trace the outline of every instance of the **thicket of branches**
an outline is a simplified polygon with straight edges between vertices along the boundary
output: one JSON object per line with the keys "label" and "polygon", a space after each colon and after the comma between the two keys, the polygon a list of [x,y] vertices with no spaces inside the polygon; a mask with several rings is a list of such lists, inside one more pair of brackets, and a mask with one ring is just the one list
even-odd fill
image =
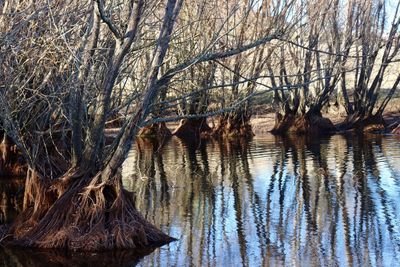
{"label": "thicket of branches", "polygon": [[[10,227],[3,229],[4,239],[20,245],[47,248],[66,248],[76,250],[97,250],[115,248],[132,248],[158,245],[170,241],[170,238],[145,221],[135,209],[132,195],[122,187],[119,170],[140,127],[147,123],[151,113],[160,115],[162,110],[154,104],[161,99],[184,77],[180,74],[196,66],[236,55],[276,39],[288,28],[287,19],[290,12],[290,3],[274,7],[277,21],[271,29],[240,44],[230,43],[224,46],[218,45],[221,39],[243,23],[238,14],[244,10],[252,10],[255,4],[227,1],[222,6],[220,1],[185,2],[181,0],[156,1],[146,0],[117,2],[93,1],[6,1],[1,3],[1,72],[0,115],[2,128],[22,153],[28,166],[24,200],[24,210]],[[105,138],[106,122],[124,114],[120,129],[111,142]],[[207,29],[203,27],[204,23],[211,23],[214,27]],[[187,52],[180,49],[187,46]]]}

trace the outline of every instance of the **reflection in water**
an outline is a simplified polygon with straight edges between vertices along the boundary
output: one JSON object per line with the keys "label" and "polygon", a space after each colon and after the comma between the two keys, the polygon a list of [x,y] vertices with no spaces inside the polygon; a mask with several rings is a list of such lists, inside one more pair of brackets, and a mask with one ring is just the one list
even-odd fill
{"label": "reflection in water", "polygon": [[22,160],[22,158],[17,151],[15,146],[8,145],[4,143],[0,143],[0,225],[11,222],[22,209],[24,181],[24,174],[26,173],[25,166]]}
{"label": "reflection in water", "polygon": [[[174,138],[164,144],[139,139],[136,147],[131,153],[123,168],[124,186],[136,193],[136,205],[145,217],[170,235],[179,239],[146,255],[152,251],[140,253],[125,251],[95,254],[68,254],[58,251],[45,252],[6,248],[0,249],[0,265],[7,266],[132,266],[137,264],[144,266],[351,266],[400,266],[400,174],[400,142],[393,137],[364,137],[335,135],[324,139],[310,140],[301,137],[283,138],[270,136],[258,137],[249,143],[245,141],[228,143],[213,141],[197,144],[186,144]],[[0,194],[2,194],[1,221],[10,221],[10,212],[19,209],[16,193],[19,185],[5,180],[0,185]]]}
{"label": "reflection in water", "polygon": [[119,251],[113,251],[94,253],[69,252],[62,250],[38,250],[26,249],[8,248],[0,247],[0,262],[1,266],[8,266],[23,267],[27,266],[32,267],[42,267],[46,266],[57,267],[84,267],[88,266],[105,267],[121,267],[136,266],[140,259],[154,250],[136,251],[129,251],[125,250]]}
{"label": "reflection in water", "polygon": [[0,224],[6,224],[12,222],[19,212],[20,213],[22,210],[23,194],[24,182],[25,182],[23,178],[17,178],[1,177],[0,175]]}
{"label": "reflection in water", "polygon": [[21,156],[17,151],[17,150],[16,146],[4,144],[5,143],[0,143],[0,177],[7,177],[23,176],[26,174],[26,170],[25,165]]}
{"label": "reflection in water", "polygon": [[195,146],[175,139],[164,145],[140,141],[124,165],[124,182],[127,188],[136,192],[136,204],[148,219],[179,240],[159,249],[142,259],[140,264],[147,266],[223,266],[238,265],[249,266],[292,265],[313,266],[362,266],[366,265],[391,266],[400,264],[400,206],[398,202],[400,194],[400,144],[392,137],[337,136],[313,141],[302,138],[259,137],[250,142],[238,142],[232,143],[210,142]]}

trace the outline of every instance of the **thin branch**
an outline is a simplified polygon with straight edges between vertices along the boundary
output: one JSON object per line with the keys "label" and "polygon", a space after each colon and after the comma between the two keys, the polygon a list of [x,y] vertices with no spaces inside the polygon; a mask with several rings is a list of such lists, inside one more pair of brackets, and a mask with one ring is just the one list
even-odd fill
{"label": "thin branch", "polygon": [[275,39],[278,39],[280,34],[276,33],[274,34],[268,35],[249,44],[245,45],[225,51],[212,52],[200,55],[181,64],[180,64],[166,72],[159,80],[160,81],[168,80],[178,73],[184,70],[193,65],[208,61],[226,58],[233,56],[251,49],[269,42]]}
{"label": "thin branch", "polygon": [[98,7],[100,17],[105,24],[106,22],[106,24],[110,30],[118,40],[122,38],[122,36],[116,25],[114,25],[110,18],[106,16],[104,9],[104,4],[103,0],[96,0]]}

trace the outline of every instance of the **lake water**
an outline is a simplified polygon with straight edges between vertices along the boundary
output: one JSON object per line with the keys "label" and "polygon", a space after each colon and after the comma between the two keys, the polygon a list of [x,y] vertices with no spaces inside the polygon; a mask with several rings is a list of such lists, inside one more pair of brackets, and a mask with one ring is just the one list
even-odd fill
{"label": "lake water", "polygon": [[[147,219],[178,240],[160,248],[145,256],[134,257],[127,263],[120,254],[93,254],[96,260],[89,263],[73,262],[75,255],[52,254],[46,257],[47,265],[53,259],[60,266],[96,266],[107,261],[109,266],[216,266],[400,266],[400,137],[390,136],[369,136],[364,137],[335,135],[331,137],[317,138],[298,137],[284,138],[267,135],[256,137],[251,141],[218,142],[214,141],[192,144],[173,138],[162,145],[140,139],[123,166],[124,185],[127,189],[136,192],[136,206]],[[44,254],[7,248],[0,250],[0,266],[42,266]],[[4,220],[12,215],[18,207],[15,195],[19,188],[16,182],[3,181],[0,185],[0,191],[2,195],[0,220]],[[61,264],[57,257],[66,257],[66,264]],[[79,255],[84,258],[89,255]]]}

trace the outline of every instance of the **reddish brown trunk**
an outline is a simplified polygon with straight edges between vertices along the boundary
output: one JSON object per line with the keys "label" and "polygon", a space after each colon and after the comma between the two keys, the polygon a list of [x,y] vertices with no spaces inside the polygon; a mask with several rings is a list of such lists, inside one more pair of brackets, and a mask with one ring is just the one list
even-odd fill
{"label": "reddish brown trunk", "polygon": [[40,248],[61,248],[76,251],[98,251],[112,249],[135,249],[157,247],[173,240],[144,219],[135,208],[133,194],[122,188],[122,181],[119,175],[103,182],[101,172],[93,175],[75,170],[71,170],[62,177],[54,181],[42,177],[36,171],[29,169],[27,176],[24,199],[24,209],[8,230],[3,228],[3,234],[2,239],[16,245]]}
{"label": "reddish brown trunk", "polygon": [[160,123],[154,124],[147,126],[146,126],[140,129],[138,135],[140,137],[160,138],[166,138],[171,136],[172,134],[164,122]]}
{"label": "reddish brown trunk", "polygon": [[217,125],[214,130],[213,133],[214,136],[232,138],[249,138],[254,136],[251,125],[249,121],[249,118],[245,118],[240,116],[234,115],[230,115],[226,116],[221,116],[218,121]]}
{"label": "reddish brown trunk", "polygon": [[208,137],[211,133],[212,130],[208,125],[205,117],[200,119],[187,119],[181,120],[179,125],[177,127],[172,133],[174,135],[178,137],[183,139],[190,140]]}
{"label": "reddish brown trunk", "polygon": [[318,114],[308,114],[301,116],[296,116],[292,114],[280,115],[282,114],[276,113],[275,127],[271,130],[271,134],[282,135],[289,133],[300,134],[310,134],[314,135],[327,134],[333,133],[336,129],[332,122],[329,119],[325,118]]}

